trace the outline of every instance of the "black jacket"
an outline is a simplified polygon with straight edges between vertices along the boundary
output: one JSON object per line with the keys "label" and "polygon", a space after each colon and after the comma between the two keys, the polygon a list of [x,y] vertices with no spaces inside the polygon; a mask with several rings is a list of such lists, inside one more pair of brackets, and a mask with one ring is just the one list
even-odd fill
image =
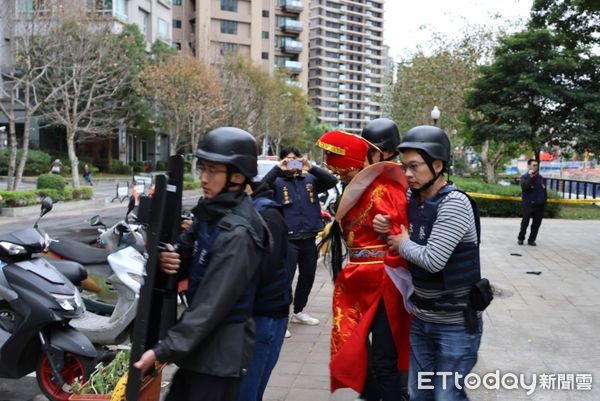
{"label": "black jacket", "polygon": [[287,255],[288,241],[287,226],[279,206],[273,201],[273,192],[264,184],[254,186],[253,198],[255,206],[265,221],[272,236],[273,244],[271,253],[266,257],[261,270],[254,308],[254,315],[276,318],[282,318],[289,316],[289,306],[292,300],[290,270],[287,265]]}
{"label": "black jacket", "polygon": [[533,206],[542,205],[547,202],[547,193],[543,177],[538,173],[532,176],[528,172],[521,177],[522,197],[522,202],[524,206]]}
{"label": "black jacket", "polygon": [[[265,223],[256,211],[249,197],[243,192],[221,194],[211,200],[201,199],[194,209],[195,222],[190,229],[181,235],[178,245],[182,260],[181,274],[185,275],[194,250],[197,219],[207,221],[210,226],[219,228],[221,232],[215,240],[213,247],[214,251],[189,308],[154,349],[157,359],[162,362],[175,362],[181,368],[199,373],[225,377],[238,377],[245,373],[251,359],[254,346],[255,329],[253,320],[249,319],[242,323],[223,323],[225,319],[248,286],[256,282],[255,277],[266,254],[270,251],[271,237]],[[226,216],[231,214],[235,215],[234,220]]]}

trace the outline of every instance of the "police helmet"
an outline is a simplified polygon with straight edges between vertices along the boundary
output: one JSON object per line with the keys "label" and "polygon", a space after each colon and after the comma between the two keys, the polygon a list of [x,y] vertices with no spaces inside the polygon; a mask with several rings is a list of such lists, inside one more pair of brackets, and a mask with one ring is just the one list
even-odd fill
{"label": "police helmet", "polygon": [[451,147],[449,139],[445,132],[439,127],[423,125],[412,128],[406,132],[403,142],[397,147],[402,153],[404,150],[411,149],[420,150],[424,152],[434,160],[440,160],[447,163],[450,161],[450,157]]}
{"label": "police helmet", "polygon": [[382,150],[389,151],[396,151],[398,146],[400,143],[400,137],[398,128],[396,124],[393,120],[385,118],[379,118],[369,122],[362,130],[361,136]]}
{"label": "police helmet", "polygon": [[229,165],[234,167],[247,178],[252,178],[257,175],[257,146],[255,138],[249,133],[241,129],[232,127],[221,127],[210,131],[205,137],[201,146],[196,152],[196,157],[202,160]]}

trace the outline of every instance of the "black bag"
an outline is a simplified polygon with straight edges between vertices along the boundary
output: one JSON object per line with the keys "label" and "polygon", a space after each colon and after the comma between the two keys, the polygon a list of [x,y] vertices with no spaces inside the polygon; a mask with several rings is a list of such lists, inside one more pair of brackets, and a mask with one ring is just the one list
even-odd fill
{"label": "black bag", "polygon": [[482,311],[486,309],[493,299],[493,294],[491,286],[488,279],[484,278],[471,285],[470,297],[471,307],[478,311]]}

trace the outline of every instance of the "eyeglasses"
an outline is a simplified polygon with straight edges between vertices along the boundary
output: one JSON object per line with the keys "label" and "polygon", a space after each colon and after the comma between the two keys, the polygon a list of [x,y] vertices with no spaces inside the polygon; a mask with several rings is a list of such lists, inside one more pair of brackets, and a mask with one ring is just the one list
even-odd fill
{"label": "eyeglasses", "polygon": [[426,164],[428,164],[425,162],[412,162],[408,164],[400,163],[401,170],[402,169],[404,172],[409,171],[416,172],[421,165]]}
{"label": "eyeglasses", "polygon": [[211,166],[201,165],[199,167],[199,171],[200,175],[204,174],[205,173],[210,176],[213,176],[219,173],[227,173],[227,170],[220,170],[215,167]]}

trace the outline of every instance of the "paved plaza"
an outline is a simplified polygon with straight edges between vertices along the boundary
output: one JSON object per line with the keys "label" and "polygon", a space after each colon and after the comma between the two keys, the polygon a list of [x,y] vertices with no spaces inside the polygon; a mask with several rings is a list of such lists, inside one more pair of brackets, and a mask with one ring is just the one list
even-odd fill
{"label": "paved plaza", "polygon": [[[482,223],[482,272],[500,292],[484,314],[484,333],[475,372],[481,376],[498,370],[501,378],[505,373],[525,374],[525,384],[531,384],[532,374],[537,374],[537,389],[529,396],[523,388],[508,390],[488,390],[484,388],[470,392],[471,399],[488,401],[497,400],[515,401],[520,400],[600,401],[600,347],[598,343],[600,336],[600,221],[543,220],[536,247],[517,245],[516,239],[520,220],[512,218],[483,218]],[[320,326],[291,325],[292,338],[286,340],[265,396],[264,401],[352,401],[357,397],[353,391],[339,391],[331,396],[328,390],[329,333],[331,322],[330,304],[332,293],[332,285],[328,271],[320,264],[312,295],[306,310],[321,320]],[[586,373],[593,376],[592,390],[558,390],[559,383],[563,386],[571,384],[577,389],[576,380],[586,380]],[[553,386],[556,390],[542,390],[542,383]]]}

